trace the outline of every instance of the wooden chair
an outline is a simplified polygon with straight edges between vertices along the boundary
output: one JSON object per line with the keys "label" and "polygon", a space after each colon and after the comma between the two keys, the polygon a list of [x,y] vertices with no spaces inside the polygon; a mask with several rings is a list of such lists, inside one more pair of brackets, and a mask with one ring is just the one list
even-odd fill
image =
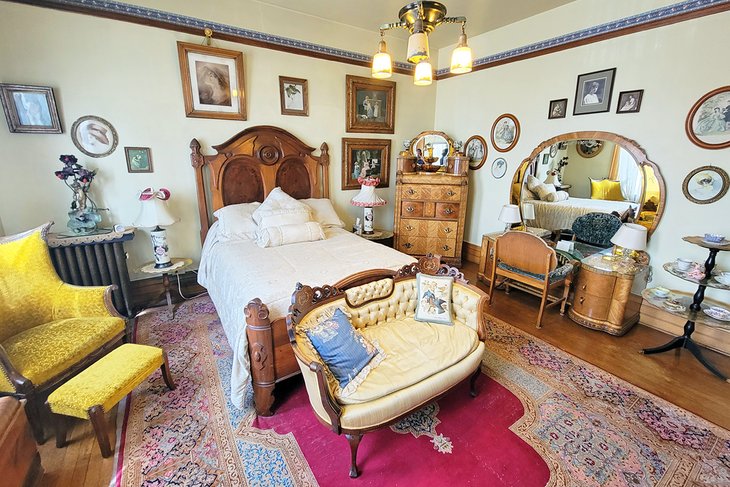
{"label": "wooden chair", "polygon": [[[492,302],[494,288],[504,283],[507,294],[510,286],[541,296],[541,302],[536,324],[537,328],[541,328],[541,322],[545,308],[552,305],[561,304],[560,315],[564,314],[571,283],[576,265],[574,261],[569,262],[559,267],[555,250],[548,246],[544,240],[527,232],[519,231],[509,231],[496,239],[494,249],[494,260],[495,264],[492,268],[489,292],[489,301]],[[549,289],[563,285],[562,297],[550,296]],[[496,283],[497,276],[502,276],[502,281]],[[551,304],[545,304],[549,300]]]}

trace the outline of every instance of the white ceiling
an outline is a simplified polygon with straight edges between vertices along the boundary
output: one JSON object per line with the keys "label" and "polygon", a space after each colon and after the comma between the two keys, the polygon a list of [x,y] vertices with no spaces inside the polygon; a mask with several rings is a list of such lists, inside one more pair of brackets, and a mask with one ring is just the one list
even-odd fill
{"label": "white ceiling", "polygon": [[[398,21],[398,13],[401,8],[410,2],[406,0],[281,0],[257,0],[261,3],[273,5],[293,11],[360,28],[377,33],[380,24]],[[447,7],[447,16],[467,16],[466,33],[471,37],[518,21],[571,2],[572,0],[445,0],[441,2]],[[433,47],[440,48],[456,43],[459,30],[458,26],[443,25],[429,36],[429,42]],[[408,32],[403,29],[393,29],[387,34],[407,38]]]}

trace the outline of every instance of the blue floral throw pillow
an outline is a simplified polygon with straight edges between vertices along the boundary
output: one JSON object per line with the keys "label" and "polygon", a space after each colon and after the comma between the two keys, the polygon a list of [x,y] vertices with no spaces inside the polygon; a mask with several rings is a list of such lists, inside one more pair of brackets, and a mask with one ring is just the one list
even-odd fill
{"label": "blue floral throw pillow", "polygon": [[313,346],[343,389],[373,358],[378,353],[375,347],[356,331],[343,311],[338,308],[332,317],[324,320],[305,331]]}
{"label": "blue floral throw pillow", "polygon": [[435,276],[419,273],[417,276],[417,290],[418,302],[414,319],[420,321],[450,325],[453,325],[451,296],[453,283],[453,278],[448,276]]}

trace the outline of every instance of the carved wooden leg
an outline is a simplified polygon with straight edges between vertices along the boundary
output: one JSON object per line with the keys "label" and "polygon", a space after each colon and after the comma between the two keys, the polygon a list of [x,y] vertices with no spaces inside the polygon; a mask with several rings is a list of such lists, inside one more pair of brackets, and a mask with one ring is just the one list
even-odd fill
{"label": "carved wooden leg", "polygon": [[560,314],[563,315],[565,314],[565,310],[567,303],[570,287],[570,281],[566,281],[564,285],[564,290],[562,298],[562,301],[560,309]]}
{"label": "carved wooden leg", "polygon": [[536,328],[541,328],[541,323],[545,308],[547,300],[549,288],[546,284],[543,290],[540,307],[537,320]]}
{"label": "carved wooden leg", "polygon": [[350,478],[357,478],[359,475],[356,462],[357,462],[357,452],[360,442],[362,438],[362,434],[353,434],[355,435],[345,434],[347,439],[350,447],[351,455],[351,463],[350,470],[349,474]]}
{"label": "carved wooden leg", "polygon": [[61,448],[66,445],[67,425],[67,418],[62,415],[56,415],[55,419],[56,433],[56,447]]}
{"label": "carved wooden leg", "polygon": [[167,356],[163,350],[163,363],[161,369],[163,379],[170,390],[174,390],[176,387],[176,385],[171,374]]}
{"label": "carved wooden leg", "polygon": [[39,445],[45,443],[45,436],[43,424],[43,413],[42,411],[43,407],[40,403],[40,398],[35,393],[25,394],[26,403],[25,406],[25,412],[35,440]]}
{"label": "carved wooden leg", "polygon": [[100,405],[96,405],[89,409],[88,413],[101,451],[102,457],[107,458],[112,455],[113,451],[110,445],[107,423],[104,415],[105,413]]}
{"label": "carved wooden leg", "polygon": [[479,394],[476,388],[476,382],[478,378],[481,374],[481,364],[480,364],[472,375],[470,379],[470,393],[471,397],[475,397]]}
{"label": "carved wooden leg", "polygon": [[271,407],[274,401],[273,391],[275,385],[274,352],[273,334],[269,317],[269,311],[267,307],[259,298],[250,301],[244,309],[247,324],[246,333],[247,333],[255,407],[257,414],[264,416],[272,415]]}

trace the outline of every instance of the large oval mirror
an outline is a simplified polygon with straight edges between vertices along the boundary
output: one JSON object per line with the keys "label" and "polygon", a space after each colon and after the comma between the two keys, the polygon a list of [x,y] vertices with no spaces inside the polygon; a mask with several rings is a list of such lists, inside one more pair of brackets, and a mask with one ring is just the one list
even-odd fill
{"label": "large oval mirror", "polygon": [[[531,203],[529,213],[534,217],[529,225],[553,231],[569,229],[576,218],[588,213],[597,212],[618,214],[626,221],[632,221],[646,227],[649,235],[656,229],[664,209],[665,199],[665,185],[657,165],[649,161],[643,149],[634,142],[622,136],[608,132],[593,131],[568,133],[543,141],[522,163],[515,173],[511,189],[511,202],[523,208],[526,202]],[[548,186],[550,194],[554,185],[556,196],[546,196],[544,191],[533,192],[527,187],[530,182],[534,187],[538,182]]]}
{"label": "large oval mirror", "polygon": [[450,157],[454,152],[453,140],[443,132],[439,131],[423,131],[410,141],[410,151],[413,156],[417,156],[417,152],[420,148],[423,157],[438,159],[445,155]]}

